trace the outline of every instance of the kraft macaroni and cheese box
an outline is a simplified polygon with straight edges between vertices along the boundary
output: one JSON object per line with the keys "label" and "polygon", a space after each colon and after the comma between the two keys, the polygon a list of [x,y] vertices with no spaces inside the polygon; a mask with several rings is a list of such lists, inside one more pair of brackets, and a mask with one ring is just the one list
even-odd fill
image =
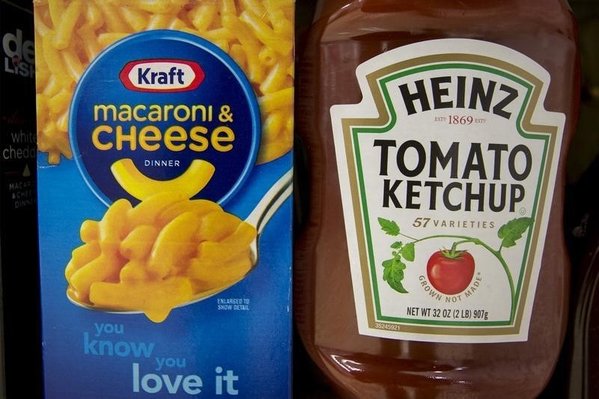
{"label": "kraft macaroni and cheese box", "polygon": [[283,398],[291,396],[291,215],[294,49],[294,5],[292,0],[101,0],[42,0],[34,2],[37,79],[38,193],[45,392],[45,398]]}
{"label": "kraft macaroni and cheese box", "polygon": [[37,252],[37,217],[35,178],[36,167],[35,80],[33,19],[32,4],[8,0],[0,0],[0,398],[22,396],[23,378],[27,378],[27,392],[30,397],[41,397],[41,341],[39,327],[39,276]]}

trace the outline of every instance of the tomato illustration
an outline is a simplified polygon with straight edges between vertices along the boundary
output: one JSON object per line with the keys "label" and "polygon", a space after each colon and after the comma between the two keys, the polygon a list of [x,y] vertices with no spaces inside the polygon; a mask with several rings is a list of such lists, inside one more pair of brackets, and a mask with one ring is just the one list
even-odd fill
{"label": "tomato illustration", "polygon": [[441,250],[432,254],[427,263],[427,275],[430,282],[435,289],[444,294],[449,295],[455,295],[465,290],[469,285],[474,275],[475,267],[475,263],[474,259],[470,253],[466,251],[446,250]]}

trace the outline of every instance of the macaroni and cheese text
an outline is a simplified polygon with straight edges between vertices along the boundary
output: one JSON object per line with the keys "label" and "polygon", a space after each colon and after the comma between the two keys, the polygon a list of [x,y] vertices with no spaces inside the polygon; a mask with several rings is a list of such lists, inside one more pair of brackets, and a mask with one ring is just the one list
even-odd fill
{"label": "macaroni and cheese text", "polygon": [[[195,34],[212,42],[229,54],[245,72],[259,100],[263,125],[261,144],[258,156],[258,163],[268,162],[287,153],[292,146],[293,112],[293,0],[174,0],[156,1],[134,0],[34,0],[36,25],[38,131],[38,149],[48,154],[48,163],[59,164],[61,157],[72,158],[68,132],[69,107],[75,86],[88,66],[103,49],[135,32],[159,29],[172,29]],[[173,79],[177,77],[174,73],[163,78]],[[144,74],[144,80],[150,82]]]}

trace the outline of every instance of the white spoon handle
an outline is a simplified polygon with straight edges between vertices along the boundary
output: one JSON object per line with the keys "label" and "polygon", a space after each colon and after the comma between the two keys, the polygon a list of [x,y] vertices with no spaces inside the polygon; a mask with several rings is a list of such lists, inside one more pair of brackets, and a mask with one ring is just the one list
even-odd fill
{"label": "white spoon handle", "polygon": [[290,170],[282,176],[269,190],[259,202],[251,213],[246,219],[246,222],[256,227],[258,234],[260,234],[265,226],[273,215],[291,194],[293,187],[293,171]]}

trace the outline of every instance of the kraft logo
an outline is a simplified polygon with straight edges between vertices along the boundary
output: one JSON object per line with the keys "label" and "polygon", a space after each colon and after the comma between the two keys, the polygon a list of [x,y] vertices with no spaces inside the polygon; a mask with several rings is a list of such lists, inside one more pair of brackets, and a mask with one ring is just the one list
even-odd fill
{"label": "kraft logo", "polygon": [[169,93],[195,90],[202,83],[205,77],[205,73],[198,63],[192,61],[171,59],[148,59],[132,61],[125,65],[120,74],[120,80],[127,89],[135,91],[148,92],[164,92]]}

